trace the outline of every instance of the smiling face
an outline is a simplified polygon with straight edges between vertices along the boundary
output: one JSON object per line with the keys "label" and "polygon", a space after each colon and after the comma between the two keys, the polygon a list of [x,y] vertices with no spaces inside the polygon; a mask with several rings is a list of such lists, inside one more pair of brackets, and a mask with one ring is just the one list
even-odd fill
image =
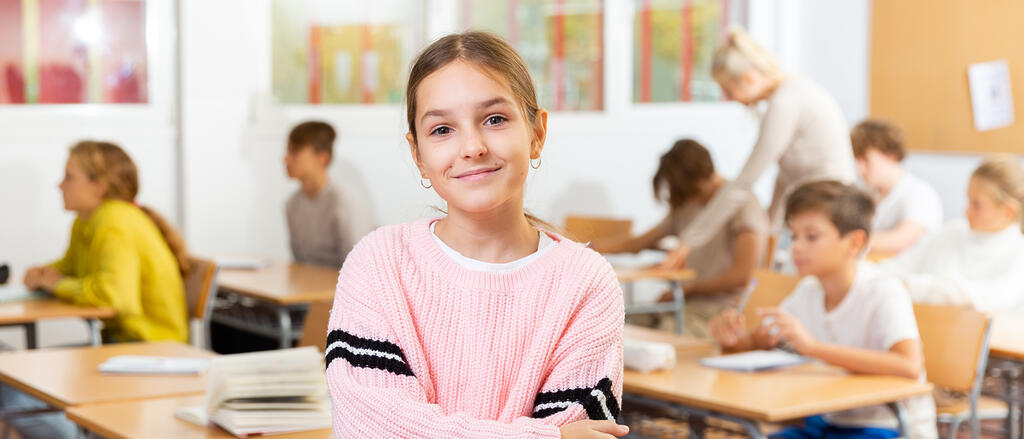
{"label": "smiling face", "polygon": [[540,110],[537,115],[538,126],[534,127],[522,112],[510,87],[497,76],[475,65],[460,61],[454,61],[425,77],[416,91],[417,108],[415,114],[416,135],[409,133],[407,137],[414,158],[423,178],[429,179],[433,188],[448,204],[449,212],[484,213],[511,206],[522,209],[524,187],[531,160],[539,157],[543,145],[546,126],[546,111]]}

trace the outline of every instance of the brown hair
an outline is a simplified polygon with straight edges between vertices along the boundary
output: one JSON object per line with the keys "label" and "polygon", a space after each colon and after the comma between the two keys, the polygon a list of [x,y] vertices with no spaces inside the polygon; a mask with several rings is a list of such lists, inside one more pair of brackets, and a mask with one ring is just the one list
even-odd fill
{"label": "brown hair", "polygon": [[[69,158],[74,160],[90,180],[103,182],[108,187],[103,199],[114,199],[134,203],[139,187],[137,167],[123,149],[113,143],[94,141],[80,141],[71,148]],[[183,276],[187,275],[189,267],[184,240],[168,221],[149,207],[138,206],[149,217],[160,232],[176,260]]]}
{"label": "brown hair", "polygon": [[710,154],[699,142],[691,139],[682,139],[676,141],[671,149],[663,154],[660,159],[659,166],[652,180],[652,184],[655,197],[663,201],[667,201],[672,209],[678,208],[700,192],[700,184],[708,179],[714,174],[715,170]]}
{"label": "brown hair", "polygon": [[[416,114],[418,108],[417,91],[422,81],[431,74],[453,62],[462,61],[481,67],[489,74],[505,82],[512,93],[520,110],[528,121],[535,135],[540,128],[540,122],[537,116],[540,107],[537,100],[535,88],[526,63],[513,47],[496,35],[487,32],[470,31],[462,33],[451,34],[441,38],[430,45],[419,54],[411,68],[406,90],[407,119],[409,132],[417,141]],[[559,232],[557,228],[527,212],[526,217],[533,227]]]}
{"label": "brown hair", "polygon": [[[1018,214],[1017,221],[1024,219],[1024,171],[1015,156],[1008,154],[1001,154],[988,157],[972,174],[972,178],[979,178],[991,183],[994,189],[990,195],[999,203],[1015,203],[1018,207]],[[1022,231],[1024,231],[1024,223],[1022,223]]]}
{"label": "brown hair", "polygon": [[870,237],[872,226],[872,221],[875,210],[875,203],[869,195],[854,186],[835,181],[818,181],[801,185],[790,194],[786,202],[785,217],[787,223],[796,215],[809,211],[816,211],[826,214],[842,236],[854,230],[862,230]]}
{"label": "brown hair", "polygon": [[882,120],[868,119],[855,126],[851,131],[851,143],[855,157],[863,157],[869,148],[873,148],[900,161],[904,159],[906,152],[902,130],[897,126]]}
{"label": "brown hair", "polygon": [[319,154],[323,153],[327,154],[329,164],[333,156],[333,145],[336,138],[336,133],[332,126],[325,122],[317,121],[308,121],[296,125],[290,132],[288,138],[288,150],[291,152],[296,152],[306,147],[312,147],[314,152]]}

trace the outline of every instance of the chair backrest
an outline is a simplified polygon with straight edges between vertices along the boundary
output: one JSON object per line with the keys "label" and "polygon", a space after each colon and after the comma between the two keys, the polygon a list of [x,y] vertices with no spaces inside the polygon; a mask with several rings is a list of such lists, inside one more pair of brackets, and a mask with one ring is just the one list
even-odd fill
{"label": "chair backrest", "polygon": [[216,263],[212,261],[193,257],[188,258],[190,268],[189,273],[184,280],[187,304],[190,318],[202,319],[208,311],[208,302],[211,296],[217,269]]}
{"label": "chair backrest", "polygon": [[770,270],[774,261],[774,253],[777,242],[777,237],[770,233],[766,241],[766,246],[763,258],[762,268]]}
{"label": "chair backrest", "polygon": [[580,242],[588,242],[603,238],[615,236],[626,235],[630,233],[632,226],[632,220],[628,219],[620,219],[569,215],[565,221],[564,231],[570,239]]}
{"label": "chair backrest", "polygon": [[929,381],[938,386],[957,391],[968,393],[980,388],[988,353],[988,342],[992,319],[989,315],[969,308],[944,305],[914,304],[914,310],[923,347],[925,366]]}
{"label": "chair backrest", "polygon": [[761,319],[757,317],[756,310],[760,308],[779,306],[783,301],[795,288],[800,281],[800,277],[762,269],[755,271],[754,277],[756,284],[753,290],[746,299],[742,313],[747,323],[747,328],[752,328],[761,324]]}
{"label": "chair backrest", "polygon": [[327,329],[330,313],[333,303],[329,301],[316,301],[311,303],[306,315],[304,323],[301,337],[299,341],[299,346],[315,346],[322,352],[326,349]]}

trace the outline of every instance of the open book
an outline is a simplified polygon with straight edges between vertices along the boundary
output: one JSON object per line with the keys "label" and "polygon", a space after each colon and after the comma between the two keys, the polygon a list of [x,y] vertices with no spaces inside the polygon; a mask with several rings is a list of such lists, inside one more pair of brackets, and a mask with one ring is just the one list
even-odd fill
{"label": "open book", "polygon": [[211,359],[205,407],[180,408],[175,414],[180,418],[202,425],[212,422],[238,437],[244,437],[329,428],[332,422],[323,358],[314,346],[290,349],[221,356]]}

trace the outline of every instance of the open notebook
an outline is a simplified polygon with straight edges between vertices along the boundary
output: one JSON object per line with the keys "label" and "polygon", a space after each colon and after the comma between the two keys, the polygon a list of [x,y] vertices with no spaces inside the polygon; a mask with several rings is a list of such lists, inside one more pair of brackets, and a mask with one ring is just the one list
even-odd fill
{"label": "open notebook", "polygon": [[221,356],[212,359],[209,372],[209,381],[205,406],[179,409],[175,414],[179,418],[202,425],[214,423],[237,437],[244,437],[329,428],[331,424],[330,404],[322,356],[315,347],[299,348]]}
{"label": "open notebook", "polygon": [[701,359],[700,362],[703,366],[732,371],[751,372],[774,369],[798,365],[810,361],[806,357],[780,350],[756,350],[741,353]]}

